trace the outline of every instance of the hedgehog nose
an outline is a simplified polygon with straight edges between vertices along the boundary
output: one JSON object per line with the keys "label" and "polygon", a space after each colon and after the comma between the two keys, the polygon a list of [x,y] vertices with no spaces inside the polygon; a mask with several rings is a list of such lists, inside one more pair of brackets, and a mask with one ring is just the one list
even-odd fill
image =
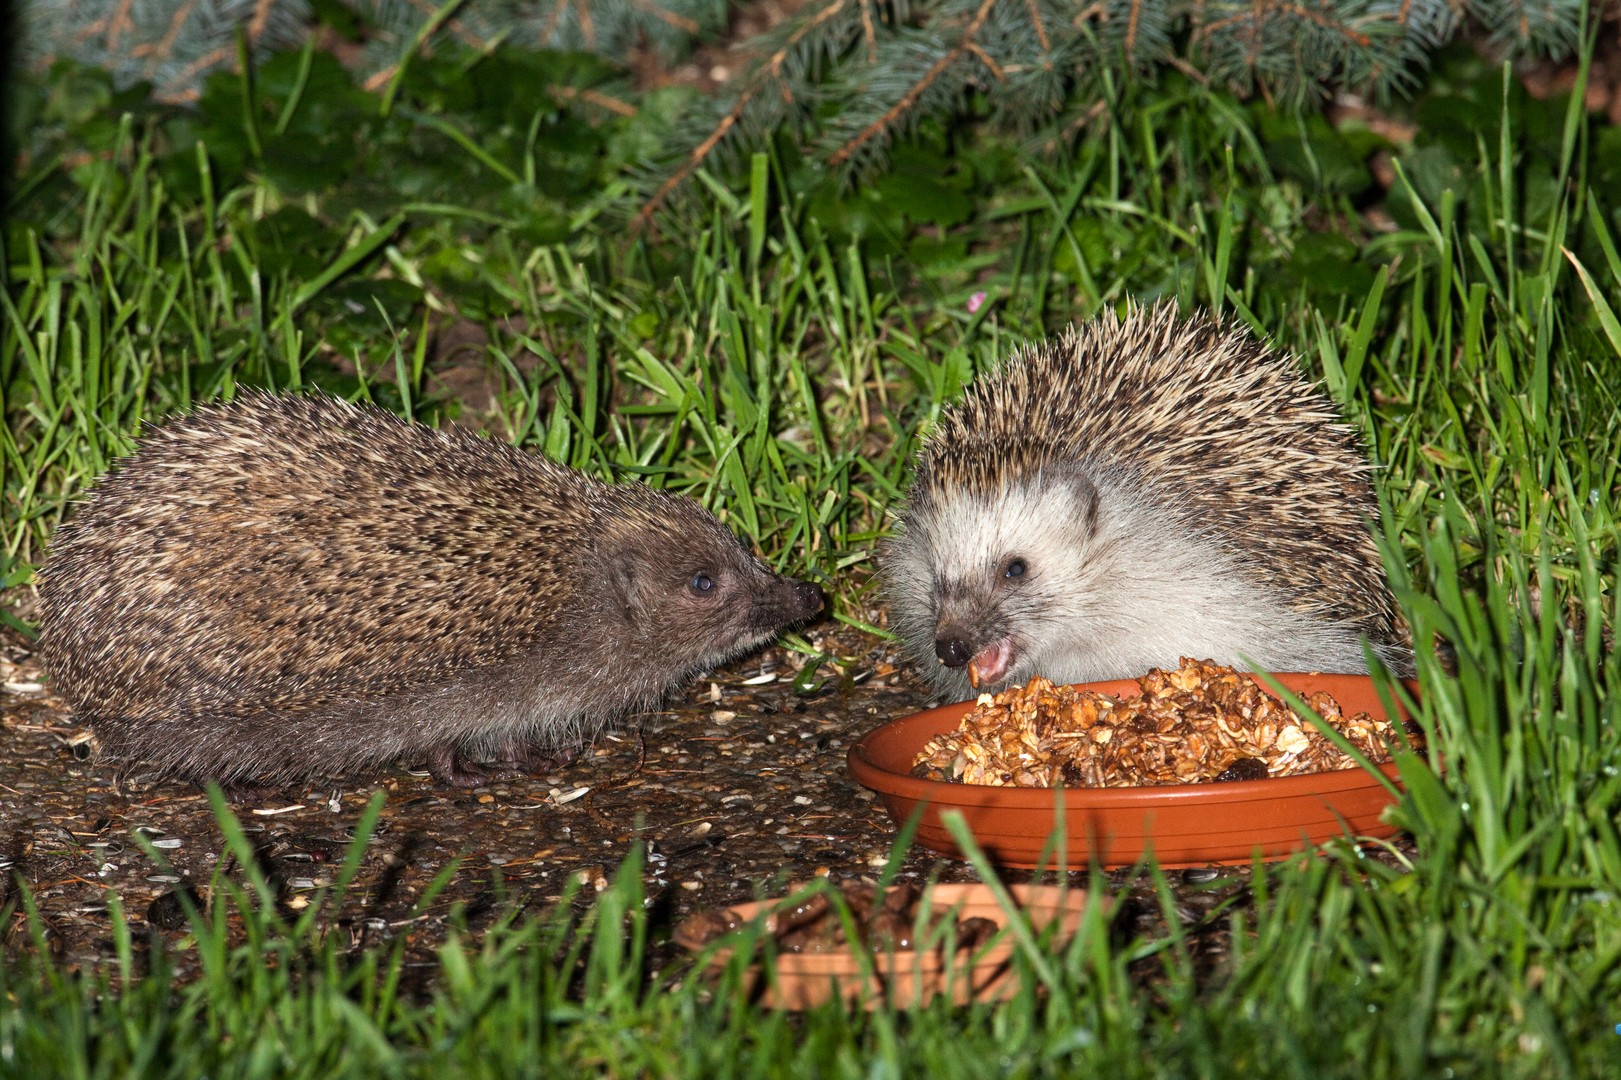
{"label": "hedgehog nose", "polygon": [[959,637],[936,639],[935,646],[936,655],[942,663],[951,668],[960,668],[967,664],[972,657],[972,652],[967,642]]}
{"label": "hedgehog nose", "polygon": [[796,597],[809,613],[814,613],[821,610],[825,603],[825,594],[819,586],[811,582],[805,581],[795,581],[794,588]]}

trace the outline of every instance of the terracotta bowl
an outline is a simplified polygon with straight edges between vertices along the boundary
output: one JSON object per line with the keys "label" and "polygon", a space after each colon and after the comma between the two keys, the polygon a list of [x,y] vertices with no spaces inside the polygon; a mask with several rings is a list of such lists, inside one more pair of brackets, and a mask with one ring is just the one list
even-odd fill
{"label": "terracotta bowl", "polygon": [[[1008,788],[924,780],[909,775],[913,760],[929,738],[955,728],[974,703],[965,702],[919,712],[880,727],[852,746],[847,759],[855,780],[877,792],[897,824],[905,823],[920,803],[925,806],[915,839],[925,847],[960,859],[962,854],[939,818],[942,810],[960,810],[973,837],[993,861],[1008,867],[1037,867],[1054,828],[1060,804],[1066,829],[1064,858],[1070,868],[1084,868],[1094,859],[1105,868],[1131,865],[1151,850],[1164,867],[1246,863],[1256,856],[1274,860],[1346,833],[1376,838],[1393,836],[1397,829],[1380,821],[1383,810],[1397,799],[1379,780],[1360,768],[1251,781],[1106,789]],[[1323,690],[1334,696],[1346,714],[1388,715],[1369,676],[1278,673],[1279,683],[1302,697]],[[1087,689],[1122,697],[1141,692],[1133,679],[1084,684]],[[1379,769],[1394,781],[1397,767],[1389,762]],[[1049,852],[1044,866],[1054,866],[1058,855]]]}
{"label": "terracotta bowl", "polygon": [[[976,951],[947,955],[937,948],[873,953],[871,971],[863,971],[861,960],[850,948],[820,953],[777,953],[774,979],[756,962],[745,974],[748,994],[766,1007],[802,1012],[832,999],[873,1009],[886,1002],[897,1008],[919,1007],[944,992],[955,1004],[1005,999],[1018,989],[1018,969],[1011,959],[1017,946],[1011,935],[1001,935]],[[1050,952],[1074,935],[1083,917],[1088,895],[1084,890],[1049,886],[1013,885],[1007,889],[1038,935],[1051,924],[1058,923],[1045,945]],[[987,886],[980,884],[940,884],[933,887],[931,917],[948,913],[958,921],[979,916],[1003,926],[1007,916]],[[780,899],[732,906],[746,922],[782,903]],[[711,957],[711,970],[724,967],[732,953],[723,947]],[[694,952],[702,950],[704,943],[688,940],[678,931],[674,940]]]}

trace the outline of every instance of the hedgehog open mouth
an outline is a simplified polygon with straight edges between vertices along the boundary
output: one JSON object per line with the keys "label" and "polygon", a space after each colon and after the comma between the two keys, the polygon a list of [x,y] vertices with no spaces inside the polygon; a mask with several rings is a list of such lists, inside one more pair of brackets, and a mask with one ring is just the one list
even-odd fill
{"label": "hedgehog open mouth", "polygon": [[1014,657],[1014,651],[1011,638],[1004,637],[981,650],[968,664],[967,671],[971,686],[977,689],[982,685],[991,685],[997,683],[1005,676],[1012,665]]}

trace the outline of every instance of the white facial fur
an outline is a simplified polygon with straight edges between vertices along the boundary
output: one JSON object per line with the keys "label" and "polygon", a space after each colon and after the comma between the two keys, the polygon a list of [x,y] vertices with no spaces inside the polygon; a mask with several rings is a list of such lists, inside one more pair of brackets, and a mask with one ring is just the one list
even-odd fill
{"label": "white facial fur", "polygon": [[[886,563],[894,620],[918,666],[944,695],[971,696],[966,669],[946,667],[935,659],[935,637],[943,626],[966,632],[967,645],[975,652],[1007,636],[1014,648],[1014,663],[997,685],[1018,684],[1039,673],[1059,683],[1140,676],[1153,667],[1174,667],[1182,656],[1273,670],[1366,671],[1362,644],[1354,631],[1291,605],[1215,536],[1207,535],[1173,505],[1144,505],[1141,487],[1092,475],[1092,486],[1062,477],[1013,487],[989,502],[961,495],[950,495],[908,515],[902,535],[890,546]],[[1009,556],[1020,556],[1028,566],[1022,578],[1007,579],[1003,571]],[[1087,513],[1095,491],[1095,513]]]}

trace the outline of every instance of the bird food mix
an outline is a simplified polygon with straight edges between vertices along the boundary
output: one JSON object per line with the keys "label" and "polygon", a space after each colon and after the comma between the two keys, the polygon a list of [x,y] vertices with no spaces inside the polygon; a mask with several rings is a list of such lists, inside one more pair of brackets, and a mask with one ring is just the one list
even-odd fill
{"label": "bird food mix", "polygon": [[[956,730],[933,737],[917,756],[912,773],[927,779],[995,786],[1131,787],[1258,779],[1350,768],[1357,763],[1297,713],[1233,668],[1184,658],[1176,671],[1154,669],[1138,680],[1141,696],[1118,698],[1070,686],[1058,686],[1039,676],[995,695],[985,694]],[[1320,692],[1305,697],[1306,704],[1372,762],[1389,761],[1389,747],[1398,736],[1391,722],[1362,713],[1347,717],[1331,695]]]}

